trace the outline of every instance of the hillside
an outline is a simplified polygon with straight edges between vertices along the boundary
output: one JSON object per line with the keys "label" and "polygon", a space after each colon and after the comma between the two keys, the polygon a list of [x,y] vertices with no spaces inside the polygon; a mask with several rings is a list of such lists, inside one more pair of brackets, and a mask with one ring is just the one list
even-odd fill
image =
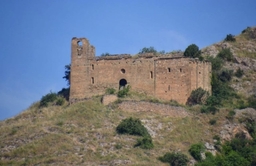
{"label": "hillside", "polygon": [[[244,73],[241,77],[232,76],[230,84],[238,94],[234,99],[226,101],[223,105],[217,105],[218,111],[211,113],[202,113],[202,105],[187,106],[179,105],[173,101],[160,101],[151,97],[131,91],[128,96],[119,99],[113,103],[104,106],[101,101],[103,96],[98,96],[69,105],[67,101],[58,105],[56,101],[48,103],[48,106],[44,106],[39,102],[34,103],[26,110],[14,117],[0,122],[0,165],[88,165],[92,166],[123,165],[169,165],[158,160],[158,157],[162,156],[167,152],[180,152],[188,156],[189,160],[189,164],[193,165],[195,161],[188,151],[191,145],[198,143],[205,145],[207,151],[214,154],[218,153],[219,144],[230,140],[240,133],[248,140],[254,139],[252,133],[256,131],[256,109],[245,107],[249,106],[247,98],[256,95],[256,28],[249,28],[239,35],[235,37],[236,41],[232,42],[222,41],[201,50],[204,57],[211,56],[216,57],[219,52],[224,48],[230,48],[234,57],[234,61],[225,61],[224,68],[235,71],[242,69]],[[138,118],[147,129],[153,140],[154,149],[143,149],[139,147],[134,147],[139,136],[123,135],[117,133],[116,128],[121,121],[129,117]],[[248,128],[248,119],[252,124],[252,132]]]}
{"label": "hillside", "polygon": [[256,94],[256,27],[251,27],[253,28],[248,27],[242,31],[240,35],[234,37],[235,41],[233,42],[224,40],[202,49],[202,54],[204,57],[208,55],[211,56],[216,57],[219,52],[223,49],[227,49],[228,48],[232,52],[235,59],[234,62],[226,62],[224,67],[230,70],[237,71],[240,67],[244,72],[244,73],[243,77],[239,78],[235,77],[232,79],[232,87],[240,93],[241,93],[246,96],[250,96],[251,95]]}

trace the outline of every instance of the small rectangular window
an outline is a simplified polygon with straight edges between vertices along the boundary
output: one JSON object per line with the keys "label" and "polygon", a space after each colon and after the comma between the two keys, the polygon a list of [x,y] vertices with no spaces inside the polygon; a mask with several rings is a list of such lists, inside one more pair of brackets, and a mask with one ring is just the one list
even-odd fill
{"label": "small rectangular window", "polygon": [[94,70],[94,64],[91,65],[92,70]]}
{"label": "small rectangular window", "polygon": [[91,83],[94,84],[94,77],[91,78]]}
{"label": "small rectangular window", "polygon": [[171,68],[168,68],[168,72],[171,72]]}
{"label": "small rectangular window", "polygon": [[154,72],[150,71],[150,76],[151,80],[153,77],[153,73]]}

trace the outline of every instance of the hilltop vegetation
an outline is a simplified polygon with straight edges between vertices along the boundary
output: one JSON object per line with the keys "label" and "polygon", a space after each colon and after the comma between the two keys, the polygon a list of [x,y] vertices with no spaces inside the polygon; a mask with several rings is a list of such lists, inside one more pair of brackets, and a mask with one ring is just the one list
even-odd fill
{"label": "hilltop vegetation", "polygon": [[[220,42],[201,50],[194,44],[190,45],[185,52],[186,56],[207,60],[212,63],[212,94],[200,88],[193,91],[186,105],[180,105],[174,101],[164,101],[132,91],[129,87],[119,91],[112,89],[107,89],[105,94],[118,95],[118,100],[106,106],[101,103],[102,96],[97,96],[71,105],[67,102],[69,89],[63,89],[57,93],[51,93],[44,95],[40,101],[32,104],[29,108],[15,117],[0,122],[0,165],[169,165],[184,165],[188,164],[205,165],[256,165],[256,159],[256,73],[256,28],[247,28],[238,36],[229,34]],[[141,49],[141,52],[155,52],[155,54],[160,55],[153,47]],[[65,79],[69,82],[70,65],[66,65]]]}

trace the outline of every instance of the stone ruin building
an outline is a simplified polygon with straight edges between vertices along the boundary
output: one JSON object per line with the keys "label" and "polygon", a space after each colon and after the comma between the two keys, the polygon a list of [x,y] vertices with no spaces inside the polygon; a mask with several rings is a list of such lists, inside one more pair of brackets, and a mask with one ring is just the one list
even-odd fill
{"label": "stone ruin building", "polygon": [[73,38],[71,44],[71,65],[70,88],[70,102],[91,97],[97,95],[104,94],[107,88],[113,88],[118,90],[122,87],[129,85],[133,91],[137,91],[165,100],[175,100],[180,103],[185,104],[192,91],[200,87],[210,92],[211,92],[211,63],[206,61],[200,61],[196,59],[181,57],[159,57],[147,55],[141,55],[135,58],[127,54],[122,54],[117,56],[95,57],[95,49],[86,38]]}

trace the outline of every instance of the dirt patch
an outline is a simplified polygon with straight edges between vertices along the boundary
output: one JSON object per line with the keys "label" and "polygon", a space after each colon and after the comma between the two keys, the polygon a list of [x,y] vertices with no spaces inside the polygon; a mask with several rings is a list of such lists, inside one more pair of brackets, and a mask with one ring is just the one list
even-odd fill
{"label": "dirt patch", "polygon": [[153,103],[147,102],[129,101],[125,101],[119,104],[119,108],[125,111],[132,112],[141,112],[139,111],[148,112],[153,112],[158,113],[162,115],[165,115],[173,117],[185,117],[190,116],[190,115],[185,108],[181,107],[166,105],[167,104]]}

